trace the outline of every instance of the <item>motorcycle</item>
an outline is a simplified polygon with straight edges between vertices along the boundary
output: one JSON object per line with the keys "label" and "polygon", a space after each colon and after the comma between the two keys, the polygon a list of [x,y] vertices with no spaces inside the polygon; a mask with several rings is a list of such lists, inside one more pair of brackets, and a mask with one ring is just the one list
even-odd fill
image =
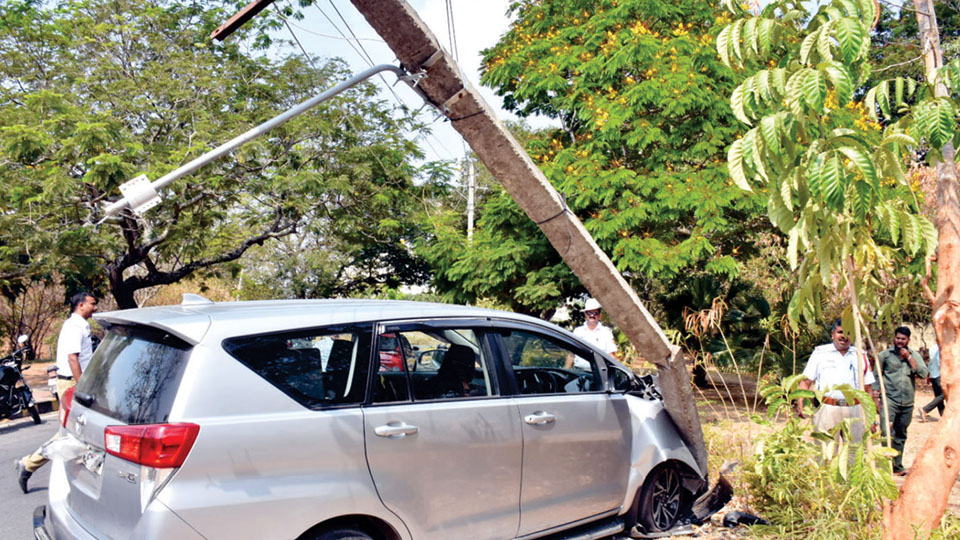
{"label": "motorcycle", "polygon": [[31,350],[27,342],[29,338],[27,335],[20,335],[17,341],[19,348],[9,355],[0,360],[0,419],[14,416],[21,413],[26,408],[35,424],[40,424],[41,420],[37,406],[33,398],[32,392],[23,377],[22,372],[22,363]]}

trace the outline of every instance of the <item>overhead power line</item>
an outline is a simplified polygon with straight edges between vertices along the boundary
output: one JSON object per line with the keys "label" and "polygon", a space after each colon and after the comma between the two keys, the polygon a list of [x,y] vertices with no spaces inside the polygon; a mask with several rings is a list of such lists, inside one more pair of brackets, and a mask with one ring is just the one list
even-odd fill
{"label": "overhead power line", "polygon": [[452,0],[445,0],[447,24],[448,38],[451,50],[455,60],[459,62],[458,49],[452,4]]}
{"label": "overhead power line", "polygon": [[[350,39],[335,21],[320,7],[319,2],[313,2],[315,7],[334,28],[350,45],[357,54],[370,66],[375,65],[371,56],[363,45],[356,37],[357,36],[332,0],[328,0],[330,4],[336,12],[343,24],[354,38]],[[454,155],[433,133],[429,133],[425,136],[416,138],[425,143],[436,156],[442,155],[430,141],[431,138],[441,147],[450,159],[455,159]],[[380,76],[381,80],[397,102],[404,108],[409,110],[410,108],[398,94],[393,89],[384,77]]]}

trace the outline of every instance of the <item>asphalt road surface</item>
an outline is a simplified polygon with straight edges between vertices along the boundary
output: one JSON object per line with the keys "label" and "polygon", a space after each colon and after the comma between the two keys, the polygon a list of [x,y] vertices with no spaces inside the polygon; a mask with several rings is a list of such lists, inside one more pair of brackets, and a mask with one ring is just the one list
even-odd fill
{"label": "asphalt road surface", "polygon": [[31,477],[28,485],[29,491],[26,495],[22,494],[17,483],[17,475],[13,465],[15,460],[33,451],[56,432],[58,415],[54,412],[42,415],[43,423],[39,425],[34,424],[29,418],[0,423],[0,502],[3,506],[0,516],[0,540],[33,540],[32,517],[35,507],[46,504],[48,495],[47,488],[49,476],[49,466],[44,466]]}

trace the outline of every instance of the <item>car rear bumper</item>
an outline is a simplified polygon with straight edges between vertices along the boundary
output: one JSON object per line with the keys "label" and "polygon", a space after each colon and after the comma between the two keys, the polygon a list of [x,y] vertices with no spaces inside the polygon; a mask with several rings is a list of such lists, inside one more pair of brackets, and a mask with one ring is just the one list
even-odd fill
{"label": "car rear bumper", "polygon": [[[100,540],[111,536],[89,528],[89,524],[82,523],[72,514],[68,501],[69,488],[63,468],[63,463],[56,459],[52,463],[48,504],[37,508],[34,512],[34,536],[36,540]],[[119,532],[115,537],[134,538],[138,540],[158,540],[174,538],[178,540],[206,540],[170,509],[155,499],[147,507],[136,523],[128,530]]]}
{"label": "car rear bumper", "polygon": [[33,515],[33,527],[35,540],[97,540],[72,519],[71,519],[66,511],[54,512],[50,507],[43,505],[36,508]]}

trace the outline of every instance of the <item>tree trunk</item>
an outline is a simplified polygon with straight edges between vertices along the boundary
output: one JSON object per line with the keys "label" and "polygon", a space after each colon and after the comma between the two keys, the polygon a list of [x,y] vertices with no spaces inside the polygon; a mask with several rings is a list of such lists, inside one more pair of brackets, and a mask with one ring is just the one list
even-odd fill
{"label": "tree trunk", "polygon": [[462,74],[454,59],[443,50],[436,38],[405,0],[351,0],[371,25],[384,39],[408,71],[415,74],[424,71],[427,76],[416,85],[426,100],[438,107],[529,217],[535,221],[567,264],[644,357],[658,366],[665,407],[692,448],[699,467],[707,474],[706,449],[689,376],[679,348],[672,345],[632,289],[543,174],[496,116],[494,112]]}
{"label": "tree trunk", "polygon": [[[947,506],[949,495],[960,472],[960,401],[953,393],[960,382],[960,281],[960,199],[955,162],[955,150],[949,142],[943,149],[942,160],[934,163],[937,173],[937,194],[938,198],[937,223],[939,231],[937,292],[933,302],[933,322],[940,348],[941,381],[946,399],[944,414],[919,452],[898,498],[884,517],[884,538],[888,540],[914,538],[914,527],[919,528],[920,536],[925,538],[938,526]],[[935,85],[935,96],[948,96],[946,87],[936,79],[936,70],[943,65],[933,0],[915,0],[915,4],[927,80]]]}

